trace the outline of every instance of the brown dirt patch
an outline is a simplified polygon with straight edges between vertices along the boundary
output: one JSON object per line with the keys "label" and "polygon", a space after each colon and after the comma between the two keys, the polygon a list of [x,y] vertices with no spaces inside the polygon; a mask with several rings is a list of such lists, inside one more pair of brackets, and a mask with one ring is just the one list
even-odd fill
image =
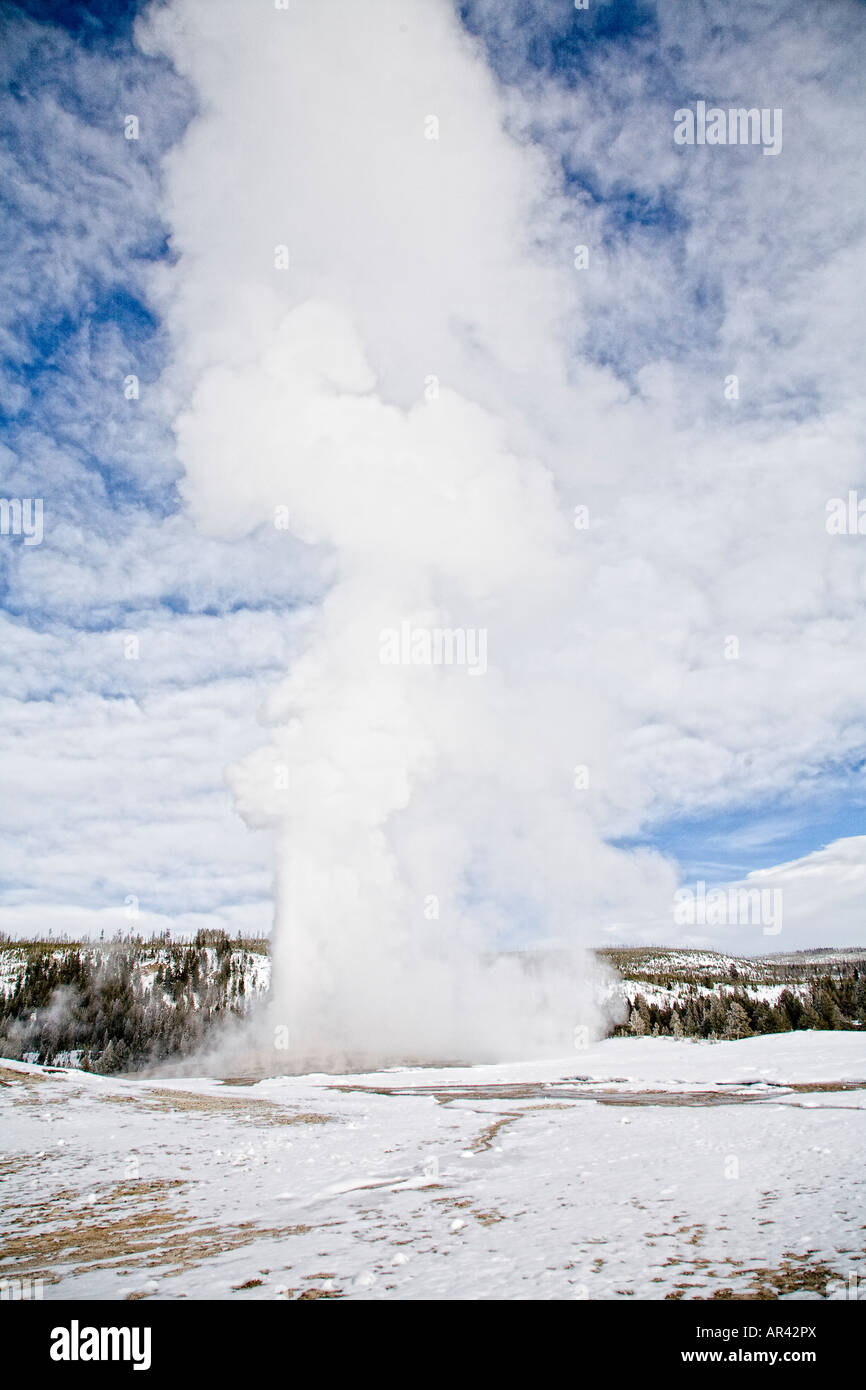
{"label": "brown dirt patch", "polygon": [[140,1092],[101,1094],[98,1098],[101,1102],[111,1104],[132,1104],[144,1110],[206,1114],[220,1113],[234,1115],[271,1125],[324,1124],[331,1122],[334,1117],[313,1112],[293,1112],[267,1099],[254,1097],[247,1098],[208,1095],[187,1091],[148,1087],[143,1087]]}
{"label": "brown dirt patch", "polygon": [[0,1237],[0,1275],[40,1274],[47,1268],[55,1272],[48,1276],[55,1280],[57,1267],[70,1267],[75,1275],[102,1268],[171,1266],[173,1272],[191,1268],[214,1256],[265,1239],[278,1239],[310,1231],[308,1224],[266,1228],[249,1221],[221,1225],[197,1223],[187,1207],[179,1203],[169,1205],[165,1200],[187,1184],[184,1179],[119,1183],[99,1195],[98,1205],[83,1204],[80,1192],[55,1190],[48,1199],[13,1213],[14,1232]]}

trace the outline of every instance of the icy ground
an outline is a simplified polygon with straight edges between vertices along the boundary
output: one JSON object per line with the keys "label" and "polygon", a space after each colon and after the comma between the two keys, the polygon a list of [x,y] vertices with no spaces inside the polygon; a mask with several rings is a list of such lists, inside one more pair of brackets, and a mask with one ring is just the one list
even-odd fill
{"label": "icy ground", "polygon": [[43,1278],[45,1298],[543,1298],[843,1297],[866,1284],[866,1040],[853,1031],[773,1035],[715,1044],[663,1038],[610,1039],[558,1062],[274,1078],[250,1086],[211,1079],[119,1079],[0,1063],[0,1279]]}

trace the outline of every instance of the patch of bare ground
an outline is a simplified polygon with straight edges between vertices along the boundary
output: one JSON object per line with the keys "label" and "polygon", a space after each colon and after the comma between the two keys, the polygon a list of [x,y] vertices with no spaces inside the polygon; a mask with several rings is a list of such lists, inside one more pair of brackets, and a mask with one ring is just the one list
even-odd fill
{"label": "patch of bare ground", "polygon": [[841,1092],[861,1090],[866,1089],[866,1081],[840,1082],[783,1083],[786,1088],[797,1093],[830,1092]]}
{"label": "patch of bare ground", "polygon": [[495,1208],[490,1208],[486,1210],[473,1209],[472,1214],[481,1225],[490,1226],[506,1220],[505,1215],[500,1212]]}
{"label": "patch of bare ground", "polygon": [[[441,1197],[432,1199],[434,1204],[444,1206],[449,1210],[466,1210],[481,1224],[487,1226],[496,1224],[507,1219],[503,1214],[493,1207],[483,1210],[472,1206],[472,1199],[468,1197]],[[411,1242],[395,1242],[398,1244]]]}
{"label": "patch of bare ground", "polygon": [[696,1223],[693,1225],[685,1225],[679,1228],[677,1234],[685,1235],[690,1232],[692,1233],[686,1243],[692,1245],[698,1245],[704,1237],[705,1227],[702,1223]]}
{"label": "patch of bare ground", "polygon": [[[72,1266],[74,1276],[104,1268],[170,1266],[173,1273],[189,1269],[212,1257],[260,1240],[277,1239],[308,1232],[312,1227],[304,1225],[265,1228],[252,1221],[224,1224],[198,1224],[185,1206],[164,1204],[171,1192],[186,1185],[183,1179],[119,1183],[100,1195],[98,1206],[82,1205],[80,1194],[57,1190],[47,1199],[15,1214],[15,1231],[0,1238],[0,1274],[37,1274],[48,1268]],[[152,1205],[163,1198],[162,1205]]]}
{"label": "patch of bare ground", "polygon": [[272,1101],[256,1097],[245,1098],[203,1094],[187,1091],[147,1087],[136,1093],[103,1093],[98,1098],[101,1102],[111,1104],[131,1104],[145,1110],[209,1114],[216,1113],[236,1115],[269,1125],[324,1124],[330,1123],[334,1117],[314,1112],[292,1112]]}
{"label": "patch of bare ground", "polygon": [[[75,1219],[92,1219],[94,1215],[104,1213],[107,1208],[116,1207],[122,1214],[125,1210],[134,1209],[134,1204],[166,1196],[171,1190],[184,1186],[186,1179],[155,1179],[117,1183],[103,1189],[98,1197],[98,1207],[86,1201],[80,1192],[70,1189],[52,1189],[49,1195],[39,1201],[32,1201],[22,1208],[18,1203],[1,1209],[14,1223],[16,1230],[37,1228],[53,1221]],[[11,1242],[5,1238],[0,1253],[4,1255]]]}
{"label": "patch of bare ground", "polygon": [[583,1093],[571,1092],[566,1088],[542,1083],[504,1083],[487,1086],[460,1084],[449,1086],[419,1086],[405,1087],[384,1085],[376,1086],[344,1083],[334,1085],[329,1088],[346,1093],[359,1092],[387,1096],[409,1097],[416,1096],[432,1096],[441,1104],[446,1105],[455,1100],[500,1100],[553,1099],[554,1095],[569,1098],[582,1098]]}
{"label": "patch of bare ground", "polygon": [[586,1093],[589,1097],[596,1100],[599,1105],[622,1106],[694,1107],[711,1107],[760,1102],[765,1097],[752,1094],[745,1094],[711,1091],[689,1092],[655,1091],[639,1091],[635,1092]]}
{"label": "patch of bare ground", "polygon": [[56,1079],[56,1074],[40,1072],[33,1072],[19,1071],[0,1065],[0,1085],[33,1085]]}
{"label": "patch of bare ground", "polygon": [[[20,1176],[32,1171],[36,1171],[48,1164],[58,1164],[64,1162],[64,1155],[62,1151],[54,1150],[47,1150],[42,1152],[12,1154],[0,1158],[0,1184],[4,1179],[14,1176]],[[4,1210],[0,1201],[0,1213]]]}
{"label": "patch of bare ground", "polygon": [[[748,1277],[748,1284],[735,1286],[724,1285],[707,1295],[695,1294],[696,1302],[705,1298],[709,1301],[723,1300],[756,1301],[777,1300],[783,1296],[814,1292],[826,1298],[828,1286],[839,1282],[842,1277],[824,1261],[813,1259],[813,1252],[804,1253],[787,1252],[778,1266],[741,1267],[741,1261],[714,1261],[734,1266],[738,1278]],[[674,1284],[674,1291],[664,1295],[668,1299],[683,1298],[685,1289],[706,1287],[695,1283]],[[705,1277],[712,1273],[707,1269]]]}
{"label": "patch of bare ground", "polygon": [[330,1088],[344,1092],[363,1092],[386,1096],[432,1096],[444,1106],[455,1100],[542,1100],[549,1103],[573,1100],[592,1100],[602,1105],[687,1107],[756,1104],[777,1099],[780,1091],[803,1092],[866,1090],[866,1082],[768,1083],[758,1092],[752,1090],[749,1082],[736,1083],[738,1089],[710,1089],[686,1091],[652,1090],[619,1091],[611,1084],[621,1079],[613,1078],[610,1083],[588,1084],[581,1082],[497,1083],[486,1086],[463,1084],[448,1086],[374,1086],[346,1083],[335,1085]]}
{"label": "patch of bare ground", "polygon": [[[59,1075],[42,1072],[19,1072],[0,1067],[0,1086],[4,1086],[12,1105],[34,1107],[56,1102],[58,1098],[58,1090],[50,1090],[50,1083],[56,1081]],[[80,1088],[76,1085],[71,1093],[67,1088],[63,1094],[79,1094]],[[44,1089],[49,1082],[49,1089]]]}
{"label": "patch of bare ground", "polygon": [[499,1133],[507,1126],[520,1117],[518,1113],[512,1113],[501,1117],[486,1127],[471,1145],[471,1151],[475,1153],[483,1152],[490,1149]]}
{"label": "patch of bare ground", "polygon": [[758,1267],[744,1269],[743,1273],[750,1275],[749,1292],[743,1297],[755,1299],[776,1299],[785,1294],[794,1294],[808,1291],[817,1293],[826,1298],[828,1284],[837,1282],[841,1277],[823,1260],[814,1261],[809,1253],[803,1254],[788,1251],[778,1267]]}

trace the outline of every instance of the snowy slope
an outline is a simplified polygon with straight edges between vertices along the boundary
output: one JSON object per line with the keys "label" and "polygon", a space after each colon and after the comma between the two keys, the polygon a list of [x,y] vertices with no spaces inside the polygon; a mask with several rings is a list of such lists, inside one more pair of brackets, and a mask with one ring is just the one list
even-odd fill
{"label": "snowy slope", "polygon": [[866,1141],[866,1042],[856,1033],[776,1034],[715,1044],[661,1038],[611,1039],[556,1062],[445,1069],[409,1069],[340,1077],[281,1077],[244,1087],[210,1079],[173,1081],[107,1078],[8,1065],[0,1074],[0,1277],[42,1275],[46,1297],[300,1297],[305,1290],[359,1298],[704,1298],[723,1290],[787,1297],[841,1297],[850,1277],[866,1276],[863,1154]]}

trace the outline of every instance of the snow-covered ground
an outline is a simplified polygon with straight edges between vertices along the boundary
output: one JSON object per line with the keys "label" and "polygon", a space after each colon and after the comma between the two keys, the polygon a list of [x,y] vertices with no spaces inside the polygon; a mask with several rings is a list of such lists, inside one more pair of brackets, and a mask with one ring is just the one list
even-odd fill
{"label": "snow-covered ground", "polygon": [[201,1080],[121,1079],[2,1063],[0,1083],[0,1278],[43,1277],[46,1298],[349,1296],[359,1298],[702,1298],[723,1296],[841,1297],[866,1279],[866,1040],[854,1032],[774,1034],[721,1044],[659,1038],[612,1038],[557,1062],[273,1078],[249,1086]]}

